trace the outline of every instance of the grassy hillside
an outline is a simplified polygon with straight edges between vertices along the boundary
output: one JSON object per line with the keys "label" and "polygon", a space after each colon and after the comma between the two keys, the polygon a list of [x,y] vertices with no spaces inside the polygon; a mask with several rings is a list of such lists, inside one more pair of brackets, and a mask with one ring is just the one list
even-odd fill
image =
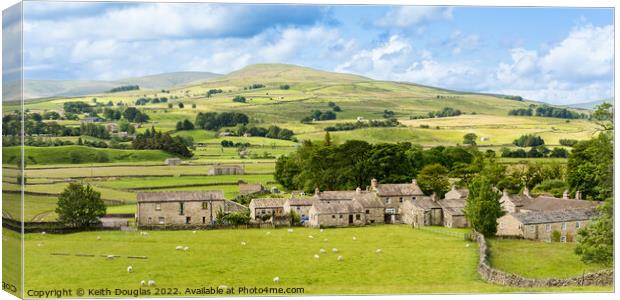
{"label": "grassy hillside", "polygon": [[[127,162],[154,161],[158,161],[163,162],[166,158],[174,156],[165,152],[157,150],[134,150],[106,149],[95,148],[83,146],[36,147],[25,146],[24,149],[24,154],[27,164],[71,164],[103,162],[118,162],[123,161]],[[3,153],[2,158],[4,164],[13,164],[17,163],[17,158],[19,157],[20,147],[3,147]]]}

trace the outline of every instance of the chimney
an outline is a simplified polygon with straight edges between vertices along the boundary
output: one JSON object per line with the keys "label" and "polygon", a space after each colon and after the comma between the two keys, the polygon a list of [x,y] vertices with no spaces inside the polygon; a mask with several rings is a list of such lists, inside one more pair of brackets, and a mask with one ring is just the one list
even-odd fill
{"label": "chimney", "polygon": [[431,200],[434,202],[438,201],[437,200],[437,196],[435,192],[433,192],[433,194],[431,196]]}
{"label": "chimney", "polygon": [[359,187],[357,187],[355,191],[356,191],[357,194],[360,194],[361,192],[361,188]]}
{"label": "chimney", "polygon": [[576,191],[575,195],[575,199],[580,200],[582,200],[582,195],[580,191]]}
{"label": "chimney", "polygon": [[565,190],[563,193],[563,197],[561,198],[565,199],[569,199],[569,194],[568,190]]}
{"label": "chimney", "polygon": [[451,188],[452,191],[456,191],[456,186],[453,184]]}
{"label": "chimney", "polygon": [[523,191],[523,195],[524,195],[529,198],[531,198],[529,191],[529,189],[526,185]]}
{"label": "chimney", "polygon": [[417,180],[416,179],[412,179],[412,183],[413,185],[417,185]]}
{"label": "chimney", "polygon": [[374,177],[371,181],[371,187],[374,189],[376,189],[378,185],[378,183],[376,179]]}
{"label": "chimney", "polygon": [[503,189],[502,193],[504,197],[505,195],[507,198],[508,194],[508,193],[506,189]]}
{"label": "chimney", "polygon": [[320,192],[319,188],[317,186],[315,189],[315,196],[319,194]]}

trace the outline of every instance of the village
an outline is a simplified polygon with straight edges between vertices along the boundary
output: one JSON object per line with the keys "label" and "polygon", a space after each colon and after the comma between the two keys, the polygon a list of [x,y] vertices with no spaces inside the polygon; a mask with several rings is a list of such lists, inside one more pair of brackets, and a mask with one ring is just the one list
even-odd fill
{"label": "village", "polygon": [[[275,226],[291,226],[297,218],[299,225],[318,228],[357,226],[369,226],[381,224],[406,224],[414,228],[429,226],[440,226],[452,228],[467,228],[469,224],[465,214],[469,191],[455,186],[440,199],[434,194],[429,196],[424,194],[414,178],[410,183],[382,184],[374,179],[363,189],[359,187],[352,191],[321,191],[317,188],[312,195],[306,195],[302,192],[291,192],[290,197],[274,198],[253,198],[247,207],[226,199],[222,191],[186,191],[138,192],[136,220],[138,227],[151,229],[182,228],[208,228],[216,223],[217,213],[249,212],[251,224]],[[567,190],[561,198],[545,195],[531,195],[526,187],[522,194],[513,194],[503,191],[500,202],[505,215],[497,220],[497,236],[543,241],[574,242],[577,231],[597,215],[598,201],[580,200],[580,192],[576,192],[576,199],[570,199]],[[261,184],[240,184],[240,190],[247,195],[259,195],[266,190]],[[208,171],[215,174],[241,174],[244,170],[237,166],[221,166]]]}

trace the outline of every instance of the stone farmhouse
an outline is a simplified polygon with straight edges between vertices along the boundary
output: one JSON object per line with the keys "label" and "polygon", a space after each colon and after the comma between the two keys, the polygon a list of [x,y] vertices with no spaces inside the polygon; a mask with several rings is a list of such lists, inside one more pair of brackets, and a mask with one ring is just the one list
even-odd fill
{"label": "stone farmhouse", "polygon": [[244,173],[244,169],[240,166],[224,166],[216,165],[208,171],[207,175],[243,175]]}
{"label": "stone farmhouse", "polygon": [[424,194],[414,178],[411,183],[397,184],[379,184],[376,179],[372,179],[371,182],[370,191],[374,191],[380,199],[385,205],[385,211],[386,213],[384,223],[401,223],[402,219],[401,212],[401,207],[406,200],[410,200],[414,201],[424,196]]}
{"label": "stone farmhouse", "polygon": [[350,201],[346,201],[331,203],[318,201],[313,204],[309,211],[310,217],[307,225],[313,227],[317,227],[321,226],[326,227],[335,227],[358,226],[366,225],[366,216],[364,212],[364,208],[358,202]]}
{"label": "stone farmhouse", "polygon": [[250,212],[250,216],[251,220],[257,220],[261,219],[264,215],[275,216],[284,216],[284,203],[289,199],[285,198],[259,198],[257,199],[252,199],[249,205]]}
{"label": "stone farmhouse", "polygon": [[[526,188],[522,195],[511,195],[505,192],[500,199],[503,207],[507,214],[498,219],[498,228],[497,235],[501,236],[516,237],[535,240],[540,240],[549,242],[553,240],[554,231],[559,237],[561,242],[572,242],[578,230],[587,224],[597,213],[596,208],[600,202],[575,199],[570,199],[567,192],[564,193],[563,198],[559,198],[548,196],[531,196]],[[579,197],[579,191],[576,196]]]}
{"label": "stone farmhouse", "polygon": [[204,225],[213,224],[218,211],[226,213],[247,209],[245,207],[231,201],[225,200],[223,191],[176,191],[172,192],[139,192],[137,195],[137,209],[136,218],[138,226],[179,225]]}
{"label": "stone farmhouse", "polygon": [[283,208],[283,213],[289,213],[293,210],[300,218],[300,223],[304,224],[309,221],[310,210],[315,200],[311,198],[290,198],[285,201]]}

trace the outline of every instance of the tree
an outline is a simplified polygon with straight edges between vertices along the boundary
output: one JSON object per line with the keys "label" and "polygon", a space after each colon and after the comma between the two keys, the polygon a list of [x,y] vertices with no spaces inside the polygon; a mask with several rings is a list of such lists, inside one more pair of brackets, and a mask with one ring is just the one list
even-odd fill
{"label": "tree", "polygon": [[610,198],[606,203],[599,208],[600,215],[587,225],[586,227],[579,231],[576,239],[578,244],[575,249],[575,253],[581,256],[582,261],[586,263],[598,263],[607,266],[612,266],[614,257],[613,240],[614,236],[613,229],[613,208],[612,201]]}
{"label": "tree", "polygon": [[601,128],[604,131],[610,131],[614,129],[613,122],[614,119],[613,114],[613,106],[609,103],[605,102],[597,106],[595,110],[592,114],[592,117],[595,121]]}
{"label": "tree", "polygon": [[473,229],[487,237],[494,236],[497,230],[497,219],[505,214],[499,201],[501,195],[493,189],[491,182],[486,176],[476,176],[468,186],[469,192],[468,200],[464,211],[469,224]]}
{"label": "tree", "polygon": [[179,102],[178,105],[179,108],[182,109],[184,108],[184,104],[181,102]]}
{"label": "tree", "polygon": [[438,198],[443,198],[445,194],[449,189],[450,184],[449,182],[448,173],[449,173],[447,168],[439,164],[435,163],[430,165],[425,166],[420,172],[417,177],[417,181],[420,187],[425,194],[435,193]]}
{"label": "tree", "polygon": [[327,146],[331,146],[332,144],[332,142],[331,137],[329,132],[326,132],[324,138],[324,145]]}
{"label": "tree", "polygon": [[586,141],[581,141],[574,146],[568,159],[566,180],[569,184],[571,192],[581,191],[584,197],[596,200],[605,200],[613,195],[613,144],[612,137],[606,132],[601,132],[598,136]]}
{"label": "tree", "polygon": [[57,207],[55,211],[58,215],[58,221],[75,228],[80,228],[92,226],[100,223],[99,219],[105,215],[106,211],[105,203],[101,199],[101,194],[93,189],[90,185],[85,185],[73,182],[69,184],[59,196]]}
{"label": "tree", "polygon": [[474,133],[468,133],[463,136],[463,144],[475,146],[476,145],[477,135]]}

